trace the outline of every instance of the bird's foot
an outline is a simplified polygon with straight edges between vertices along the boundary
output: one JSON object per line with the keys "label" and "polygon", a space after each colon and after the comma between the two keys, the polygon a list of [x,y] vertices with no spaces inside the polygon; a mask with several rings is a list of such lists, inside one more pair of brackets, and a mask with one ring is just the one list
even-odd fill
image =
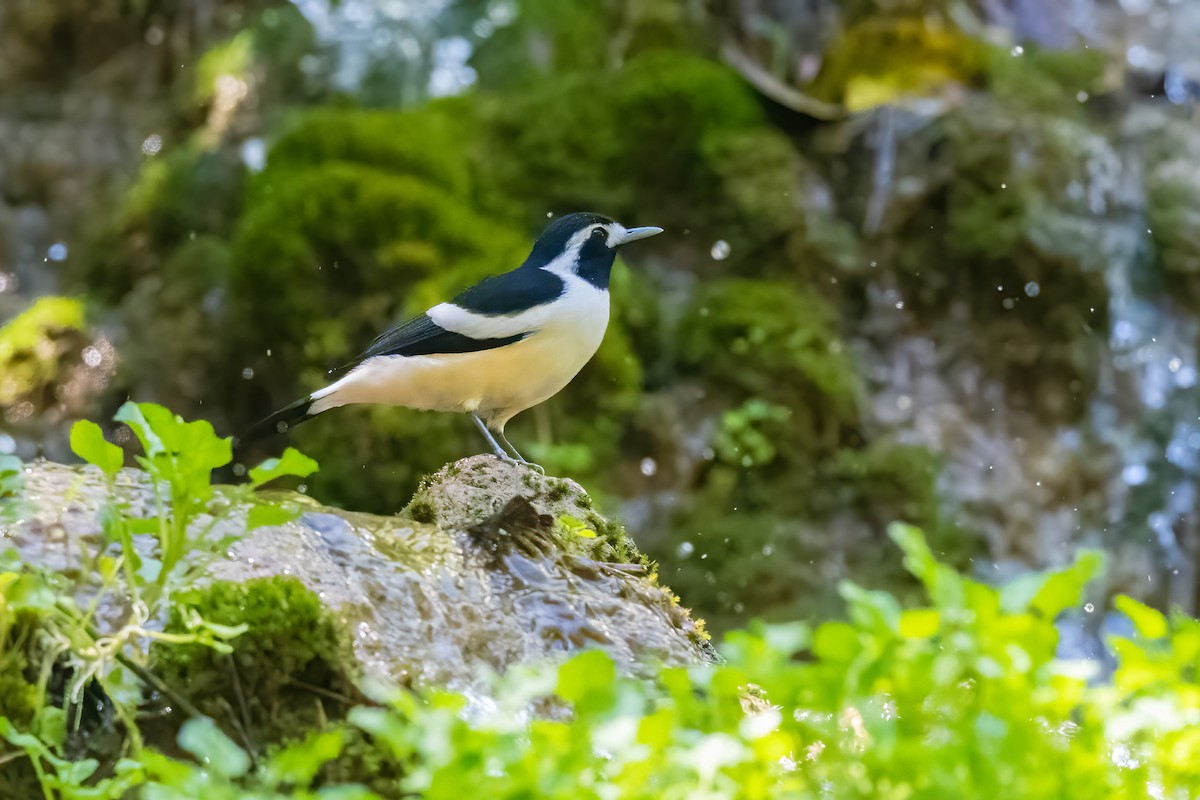
{"label": "bird's foot", "polygon": [[517,458],[505,453],[496,452],[491,455],[502,461],[510,464],[527,467],[535,471],[544,476],[546,473],[545,469],[540,465],[526,460],[522,458]]}

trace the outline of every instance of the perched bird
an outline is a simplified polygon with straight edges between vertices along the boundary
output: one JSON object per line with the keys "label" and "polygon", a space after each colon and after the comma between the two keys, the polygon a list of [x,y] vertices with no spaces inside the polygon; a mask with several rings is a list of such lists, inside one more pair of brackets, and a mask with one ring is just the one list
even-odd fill
{"label": "perched bird", "polygon": [[529,464],[506,439],[503,427],[517,414],[546,400],[564,388],[598,350],[609,320],[609,280],[616,253],[621,246],[663,232],[659,227],[627,228],[604,215],[575,212],[553,221],[538,239],[523,264],[512,271],[489,278],[377,337],[345,376],[253,425],[238,441],[239,448],[256,438],[282,431],[333,408],[360,403],[393,405],[425,410],[469,413],[497,456]]}

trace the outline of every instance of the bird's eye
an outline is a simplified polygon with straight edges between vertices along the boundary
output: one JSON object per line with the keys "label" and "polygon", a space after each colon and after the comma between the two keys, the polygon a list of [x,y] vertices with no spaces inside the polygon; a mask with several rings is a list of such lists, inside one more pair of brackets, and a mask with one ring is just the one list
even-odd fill
{"label": "bird's eye", "polygon": [[591,236],[594,238],[607,240],[607,231],[603,228],[597,228],[593,230]]}

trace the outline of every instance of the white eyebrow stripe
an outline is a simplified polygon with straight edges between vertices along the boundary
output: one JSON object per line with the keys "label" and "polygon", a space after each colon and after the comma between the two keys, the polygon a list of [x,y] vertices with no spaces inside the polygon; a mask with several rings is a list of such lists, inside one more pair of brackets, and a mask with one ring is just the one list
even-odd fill
{"label": "white eyebrow stripe", "polygon": [[614,238],[616,243],[622,242],[627,232],[626,228],[618,222],[612,222],[603,226],[608,230],[609,234],[606,244],[611,249],[614,245]]}
{"label": "white eyebrow stripe", "polygon": [[515,314],[507,315],[485,315],[465,309],[452,303],[442,303],[431,308],[426,312],[435,324],[448,331],[476,339],[504,338],[535,331],[544,326],[552,316],[555,300]]}

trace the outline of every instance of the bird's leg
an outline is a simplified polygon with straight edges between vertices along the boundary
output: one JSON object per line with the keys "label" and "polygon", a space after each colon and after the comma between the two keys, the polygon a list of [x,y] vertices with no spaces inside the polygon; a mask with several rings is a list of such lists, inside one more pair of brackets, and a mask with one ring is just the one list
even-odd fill
{"label": "bird's leg", "polygon": [[472,417],[477,427],[493,449],[494,454],[504,460],[510,461],[514,460],[500,445],[493,436],[491,432],[483,421],[478,415],[473,413]]}
{"label": "bird's leg", "polygon": [[532,468],[544,475],[546,470],[540,465],[527,461],[507,439],[502,431],[497,431],[496,434],[501,442],[509,449],[519,462]]}

